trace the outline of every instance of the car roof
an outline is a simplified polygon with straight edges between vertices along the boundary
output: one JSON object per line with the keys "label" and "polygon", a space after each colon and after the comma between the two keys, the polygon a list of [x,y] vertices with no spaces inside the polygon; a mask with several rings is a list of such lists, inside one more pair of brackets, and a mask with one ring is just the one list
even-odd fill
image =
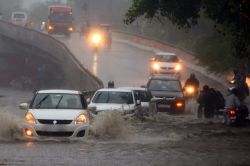
{"label": "car roof", "polygon": [[155,55],[166,56],[176,56],[176,54],[175,53],[165,52],[156,52]]}
{"label": "car roof", "polygon": [[12,15],[18,14],[22,14],[26,16],[27,16],[27,13],[26,12],[18,11],[14,11],[16,12],[12,12]]}
{"label": "car roof", "polygon": [[40,90],[36,92],[40,94],[41,93],[56,93],[71,94],[81,94],[82,92],[74,90],[70,90],[58,89],[52,89],[48,90]]}
{"label": "car roof", "polygon": [[110,91],[115,92],[131,92],[133,91],[129,89],[117,88],[103,88],[105,89],[100,89],[97,91],[109,91],[112,92]]}
{"label": "car roof", "polygon": [[165,75],[157,75],[155,76],[151,76],[150,79],[156,79],[169,80],[178,80],[180,79],[175,76]]}
{"label": "car roof", "polygon": [[146,89],[147,88],[137,87],[120,87],[118,88],[123,89],[136,90],[145,91]]}
{"label": "car roof", "polygon": [[108,24],[99,24],[100,26],[104,26],[108,27],[112,25]]}

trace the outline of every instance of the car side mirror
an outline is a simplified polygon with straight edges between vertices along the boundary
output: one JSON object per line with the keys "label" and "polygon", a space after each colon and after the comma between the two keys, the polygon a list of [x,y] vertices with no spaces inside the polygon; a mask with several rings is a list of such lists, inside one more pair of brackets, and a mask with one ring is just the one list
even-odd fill
{"label": "car side mirror", "polygon": [[20,105],[19,103],[19,108],[23,110],[28,110],[29,106],[29,104],[27,103],[21,103]]}
{"label": "car side mirror", "polygon": [[90,104],[91,100],[92,99],[88,98],[86,100],[87,104]]}

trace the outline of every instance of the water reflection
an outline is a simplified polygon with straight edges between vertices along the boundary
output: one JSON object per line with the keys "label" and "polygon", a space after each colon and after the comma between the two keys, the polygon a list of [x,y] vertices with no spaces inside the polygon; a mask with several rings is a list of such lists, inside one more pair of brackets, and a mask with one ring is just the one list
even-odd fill
{"label": "water reflection", "polygon": [[30,141],[26,143],[26,147],[29,148],[31,148],[32,147],[34,143]]}
{"label": "water reflection", "polygon": [[95,76],[99,75],[97,73],[97,71],[98,67],[97,69],[98,65],[98,55],[99,54],[95,53],[93,55],[93,66],[92,71]]}

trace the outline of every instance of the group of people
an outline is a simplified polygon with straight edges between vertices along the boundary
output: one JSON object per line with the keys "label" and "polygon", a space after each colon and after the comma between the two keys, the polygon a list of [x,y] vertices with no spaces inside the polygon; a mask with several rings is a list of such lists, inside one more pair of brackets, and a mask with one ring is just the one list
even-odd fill
{"label": "group of people", "polygon": [[[234,70],[234,79],[233,77],[234,86],[228,89],[228,94],[226,98],[226,100],[220,91],[216,89],[212,88],[207,85],[204,85],[197,98],[197,101],[199,105],[197,113],[198,118],[202,118],[204,112],[204,117],[207,118],[212,118],[217,114],[219,114],[219,110],[224,110],[224,116],[226,113],[225,109],[234,108],[238,108],[245,104],[244,103],[245,98],[249,95],[249,90],[248,86],[246,82],[246,75],[242,72],[237,71],[239,70]],[[191,74],[189,78],[187,80],[185,84],[185,86],[189,85],[193,85],[198,91],[199,87],[199,81],[195,76],[194,74]]]}
{"label": "group of people", "polygon": [[213,118],[215,114],[218,114],[220,109],[224,109],[225,105],[225,100],[221,92],[220,91],[210,87],[208,85],[204,85],[202,90],[201,90],[199,95],[197,99],[198,104],[199,102],[198,112],[197,114],[198,118],[202,118],[202,114],[204,111],[204,117],[207,118]]}

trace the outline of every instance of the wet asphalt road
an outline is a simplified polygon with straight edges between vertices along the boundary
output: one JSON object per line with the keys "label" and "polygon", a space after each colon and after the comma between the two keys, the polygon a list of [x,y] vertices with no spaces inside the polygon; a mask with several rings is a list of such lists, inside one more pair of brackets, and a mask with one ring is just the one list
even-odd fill
{"label": "wet asphalt road", "polygon": [[[181,115],[172,115],[158,114],[155,120],[149,119],[144,122],[135,120],[127,121],[127,123],[133,126],[133,132],[124,137],[118,139],[96,138],[91,137],[81,141],[16,141],[14,140],[0,141],[0,165],[91,165],[110,166],[117,165],[146,166],[171,165],[175,166],[206,165],[217,166],[250,165],[249,149],[250,145],[250,133],[249,128],[243,128],[239,129],[226,127],[219,123],[219,119],[213,120],[213,122],[202,120],[197,120],[194,112]],[[106,84],[108,80],[114,80],[117,86],[138,86],[143,85],[147,82],[149,68],[148,63],[152,53],[120,43],[114,43],[111,50],[103,50],[98,54],[95,62],[94,57],[84,42],[76,34],[68,41],[59,37],[59,40],[66,42],[70,49],[89,70],[95,72],[98,77]],[[16,108],[19,102],[29,100],[33,94],[27,92],[5,89],[1,89],[0,109],[5,110],[14,114],[21,118],[25,112]],[[208,78],[197,73],[198,78],[204,83],[218,87],[221,86]],[[0,129],[8,127],[11,122],[0,122]],[[187,69],[181,78],[187,77],[191,71]]]}

